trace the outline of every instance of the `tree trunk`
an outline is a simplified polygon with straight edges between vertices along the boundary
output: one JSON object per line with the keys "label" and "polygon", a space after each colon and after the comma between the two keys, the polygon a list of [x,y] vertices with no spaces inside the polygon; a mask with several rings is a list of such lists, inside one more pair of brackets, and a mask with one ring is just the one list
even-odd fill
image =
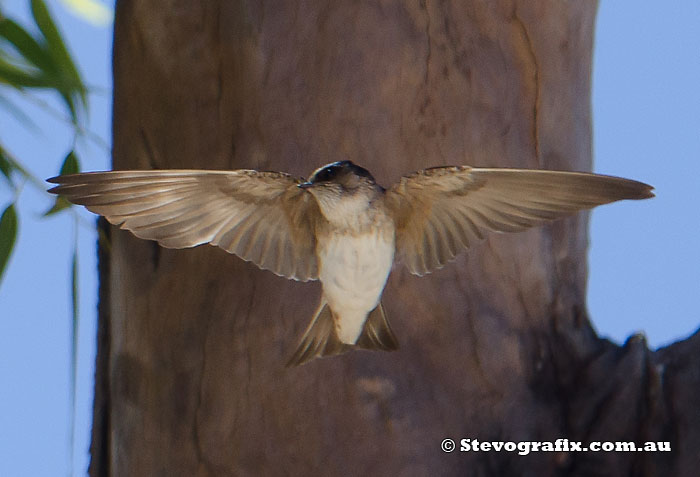
{"label": "tree trunk", "polygon": [[[384,294],[385,308],[402,347],[397,353],[355,352],[290,369],[284,367],[318,302],[321,287],[284,280],[209,245],[189,250],[167,250],[113,228],[111,250],[101,256],[101,309],[91,476],[322,475],[695,475],[700,439],[698,336],[653,354],[641,337],[632,337],[622,348],[595,336],[585,310],[587,215],[582,215],[519,234],[493,235],[445,268],[421,279],[396,266]],[[114,49],[114,169],[183,168],[282,170],[302,177],[324,163],[348,158],[368,168],[385,187],[412,170],[447,164],[576,170],[591,169],[590,79],[595,3],[546,0],[399,1],[172,1],[118,0]],[[483,441],[629,441],[670,441],[672,452],[496,452],[459,450],[461,438]],[[454,454],[440,450],[445,437],[458,441]]]}

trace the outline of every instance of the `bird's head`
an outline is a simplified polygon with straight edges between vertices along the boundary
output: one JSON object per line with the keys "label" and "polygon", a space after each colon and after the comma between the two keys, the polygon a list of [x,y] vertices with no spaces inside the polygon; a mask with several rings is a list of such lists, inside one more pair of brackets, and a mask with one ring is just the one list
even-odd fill
{"label": "bird's head", "polygon": [[382,189],[376,183],[370,172],[348,160],[344,160],[325,165],[315,170],[306,182],[298,184],[300,188],[307,190],[314,195],[325,215],[342,213],[343,209],[359,207],[365,209]]}
{"label": "bird's head", "polygon": [[313,191],[313,189],[324,189],[341,190],[341,188],[346,192],[353,192],[359,189],[370,187],[374,187],[376,183],[370,172],[348,160],[328,164],[315,170],[309,178],[307,182],[299,184],[299,187]]}

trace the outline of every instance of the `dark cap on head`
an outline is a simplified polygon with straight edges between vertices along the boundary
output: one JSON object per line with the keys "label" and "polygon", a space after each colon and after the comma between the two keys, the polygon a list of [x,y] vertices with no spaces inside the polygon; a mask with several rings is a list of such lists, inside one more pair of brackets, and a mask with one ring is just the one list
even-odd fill
{"label": "dark cap on head", "polygon": [[348,160],[344,160],[328,164],[316,170],[309,179],[309,183],[315,183],[333,181],[337,181],[347,174],[352,174],[356,176],[368,178],[373,182],[375,182],[373,177],[369,171],[359,166]]}

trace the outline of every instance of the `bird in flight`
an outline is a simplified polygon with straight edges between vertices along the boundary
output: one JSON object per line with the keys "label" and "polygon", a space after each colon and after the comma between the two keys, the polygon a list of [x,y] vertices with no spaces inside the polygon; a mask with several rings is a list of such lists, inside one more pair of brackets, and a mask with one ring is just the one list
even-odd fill
{"label": "bird in flight", "polygon": [[104,217],[111,223],[168,248],[184,248],[210,243],[280,276],[300,281],[321,280],[322,292],[321,302],[288,365],[300,365],[317,357],[340,354],[352,349],[396,350],[398,346],[380,300],[394,261],[401,263],[412,273],[421,276],[443,266],[460,252],[484,238],[484,232],[515,232],[595,206],[625,199],[646,199],[654,196],[652,186],[632,180],[589,173],[459,166],[429,168],[404,176],[388,190],[377,184],[370,172],[348,160],[328,164],[314,171],[306,182],[284,173],[249,170],[216,171],[208,170],[157,170],[93,172],[59,176],[47,180],[59,185],[49,190]]}

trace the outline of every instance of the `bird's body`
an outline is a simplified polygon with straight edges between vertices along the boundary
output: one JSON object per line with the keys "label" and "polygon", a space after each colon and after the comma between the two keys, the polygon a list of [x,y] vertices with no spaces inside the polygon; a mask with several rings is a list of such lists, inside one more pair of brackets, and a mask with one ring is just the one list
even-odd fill
{"label": "bird's body", "polygon": [[623,199],[652,198],[651,186],[631,180],[585,173],[508,169],[482,169],[463,166],[432,168],[407,175],[387,191],[377,184],[369,172],[347,160],[317,168],[306,183],[283,173],[247,170],[225,171],[184,170],[158,171],[119,171],[59,176],[48,181],[60,184],[52,190],[144,238],[156,240],[165,247],[181,248],[210,243],[281,276],[302,281],[320,279],[322,286],[321,302],[289,364],[301,364],[316,357],[341,353],[354,348],[395,350],[398,346],[381,304],[382,293],[395,260],[404,264],[410,272],[420,276],[440,267],[483,237],[486,231],[513,232],[599,205]]}
{"label": "bird's body", "polygon": [[369,313],[378,305],[394,260],[394,224],[385,214],[364,212],[361,217],[371,217],[359,230],[348,228],[336,228],[330,224],[329,230],[317,235],[317,254],[319,265],[319,278],[321,282],[324,296],[337,320],[335,324],[337,334],[341,342],[353,345],[357,340]]}

